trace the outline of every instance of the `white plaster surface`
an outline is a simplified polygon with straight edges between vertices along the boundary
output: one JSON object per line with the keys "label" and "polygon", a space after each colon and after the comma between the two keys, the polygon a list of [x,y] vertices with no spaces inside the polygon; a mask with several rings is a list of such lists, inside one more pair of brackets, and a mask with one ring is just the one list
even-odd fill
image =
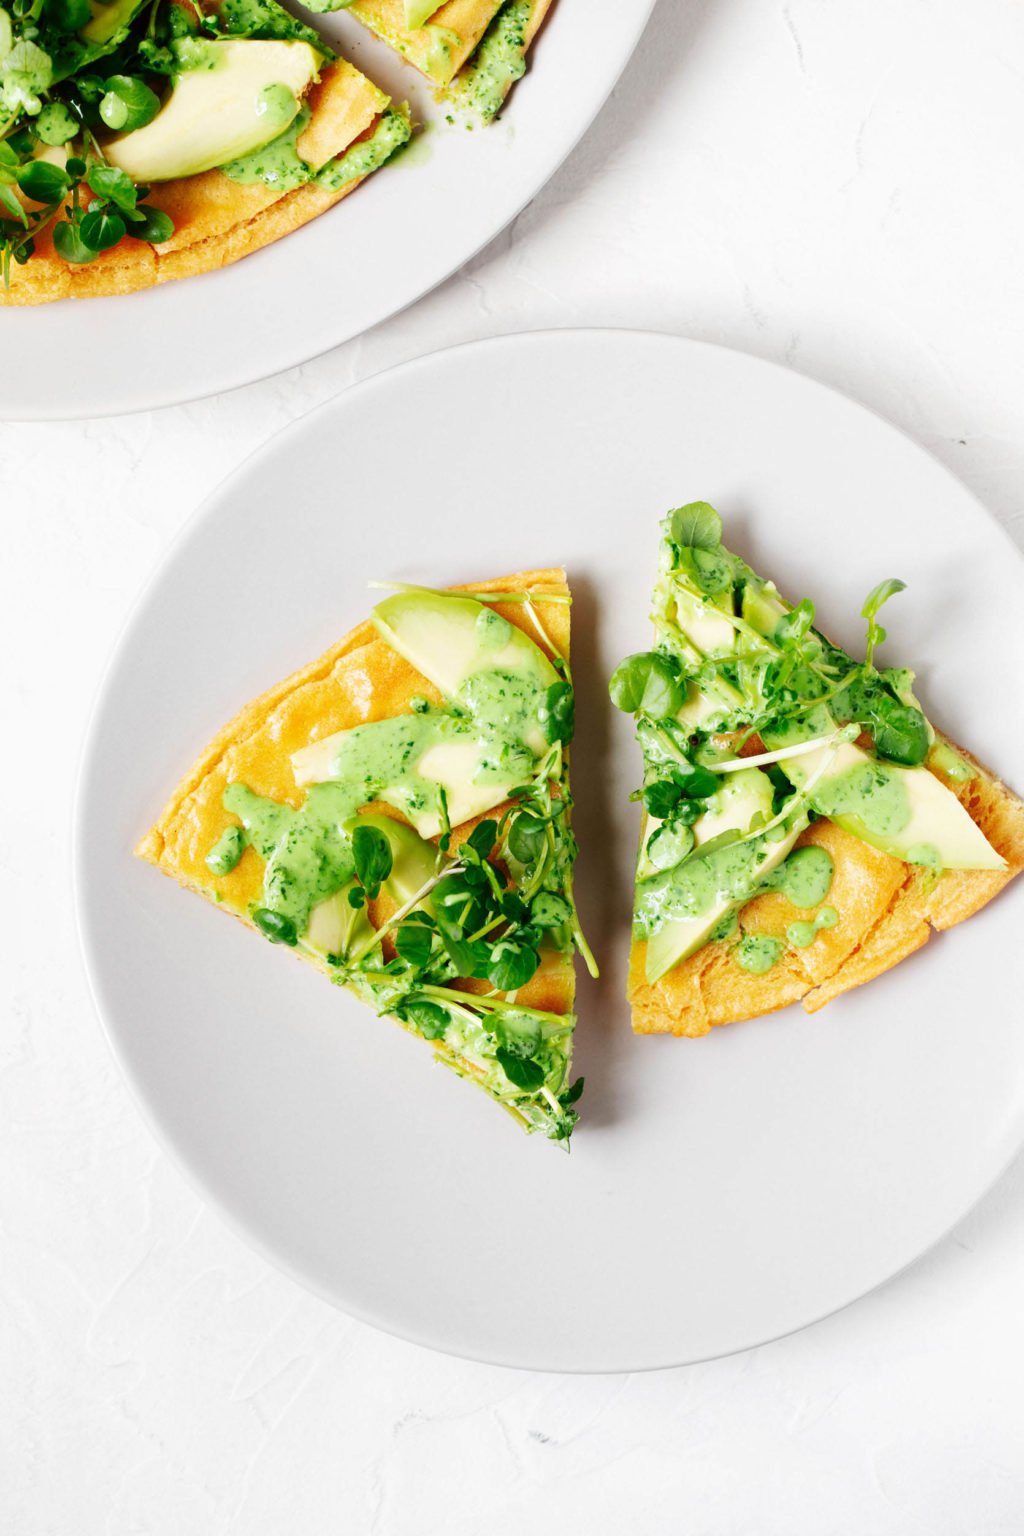
{"label": "white plaster surface", "polygon": [[[0,1531],[15,1536],[491,1536],[587,1531],[592,1536],[1018,1536],[1024,1527],[1024,1163],[936,1251],[873,1297],[800,1335],[736,1358],[640,1378],[532,1377],[450,1360],[375,1334],[305,1294],[241,1246],[156,1148],[121,1083],[87,999],[73,926],[68,857],[75,762],[101,671],[132,601],[190,511],[244,455],[309,408],[376,370],[440,346],[505,330],[592,323],[659,328],[745,348],[834,384],[899,424],[955,470],[1024,544],[1024,198],[1024,7],[1016,0],[661,0],[643,44],[602,117],[550,187],[471,266],[409,312],[310,366],[243,391],[165,412],[92,423],[0,426],[0,663],[4,718],[0,836]],[[54,367],[78,367],[87,389],[89,358],[53,358]]]}

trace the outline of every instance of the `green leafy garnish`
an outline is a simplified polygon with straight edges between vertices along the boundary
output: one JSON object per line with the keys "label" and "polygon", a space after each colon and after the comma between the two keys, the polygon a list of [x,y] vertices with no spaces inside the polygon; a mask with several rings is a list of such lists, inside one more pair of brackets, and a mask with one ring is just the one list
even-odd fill
{"label": "green leafy garnish", "polygon": [[867,635],[866,664],[872,666],[875,648],[884,642],[887,637],[885,629],[876,622],[876,615],[882,607],[891,597],[904,590],[906,585],[902,580],[895,578],[888,578],[877,585],[868,596],[861,611],[861,616],[868,620]]}
{"label": "green leafy garnish", "polygon": [[566,681],[559,681],[548,688],[545,699],[543,722],[547,740],[552,743],[566,744],[572,740],[575,728],[575,705],[574,692],[570,683]]}
{"label": "green leafy garnish", "polygon": [[259,907],[252,911],[252,919],[255,925],[271,942],[283,944],[289,947],[296,947],[298,940],[297,929],[293,920],[286,916],[266,908]]}
{"label": "green leafy garnish", "polygon": [[675,714],[685,700],[685,687],[680,681],[680,669],[676,659],[655,651],[634,654],[621,663],[612,676],[609,686],[610,697],[614,705],[623,712],[645,716],[654,720],[662,720]]}
{"label": "green leafy garnish", "polygon": [[670,535],[674,543],[681,547],[708,551],[715,550],[720,546],[723,528],[721,517],[714,508],[705,502],[693,502],[669,514]]}
{"label": "green leafy garnish", "polygon": [[368,825],[359,825],[352,834],[352,847],[356,877],[363,888],[366,899],[373,900],[379,895],[381,886],[391,873],[393,865],[393,857],[390,843],[385,835],[376,828]]}

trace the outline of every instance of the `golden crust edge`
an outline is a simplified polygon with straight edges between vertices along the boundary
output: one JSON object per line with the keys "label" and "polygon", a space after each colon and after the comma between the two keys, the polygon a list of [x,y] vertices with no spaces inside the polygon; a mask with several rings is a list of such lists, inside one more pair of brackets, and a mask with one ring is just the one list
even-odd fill
{"label": "golden crust edge", "polygon": [[[926,873],[907,865],[907,877],[874,923],[831,976],[816,983],[809,980],[801,995],[737,1016],[713,1018],[693,1007],[672,1017],[643,995],[647,986],[637,975],[644,947],[635,940],[631,942],[629,999],[634,1034],[670,1034],[680,1038],[699,1038],[718,1027],[763,1017],[799,1000],[806,1013],[814,1014],[840,995],[885,973],[927,943],[933,934],[955,926],[973,916],[1004,890],[1024,869],[1024,801],[975,756],[939,732],[936,740],[950,747],[974,767],[976,778],[961,787],[937,774],[962,800],[970,797],[970,785],[979,780],[985,787],[989,824],[998,817],[1009,817],[1008,835],[992,843],[1007,862],[1006,872],[985,874],[974,871],[948,871],[933,884]],[[942,921],[937,897],[952,890],[948,880],[961,898],[942,903],[950,919]],[[892,942],[894,921],[902,923],[902,942],[894,955]],[[699,971],[694,971],[694,989],[700,1002]],[[974,890],[969,899],[963,899],[965,886]]]}
{"label": "golden crust edge", "polygon": [[[167,250],[137,242],[111,252],[112,259],[77,267],[64,262],[52,249],[33,256],[29,269],[13,271],[11,289],[0,289],[0,307],[31,307],[63,300],[125,296],[180,279],[219,270],[286,237],[334,206],[366,180],[364,175],[331,192],[311,182],[284,194],[265,208],[216,235]],[[344,58],[334,61],[355,84],[364,85],[373,95],[377,109],[376,122],[389,105],[390,98]],[[355,139],[337,153],[343,154]]]}

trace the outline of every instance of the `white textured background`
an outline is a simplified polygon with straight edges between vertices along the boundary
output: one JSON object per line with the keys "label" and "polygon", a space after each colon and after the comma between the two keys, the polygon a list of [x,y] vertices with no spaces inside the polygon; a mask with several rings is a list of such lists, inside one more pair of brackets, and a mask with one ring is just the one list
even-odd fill
{"label": "white textured background", "polygon": [[[1020,1163],[957,1232],[915,1268],[845,1314],[746,1356],[643,1378],[535,1378],[447,1360],[377,1335],[310,1298],[245,1250],[180,1179],[144,1130],[109,1057],[85,992],[71,914],[68,857],[73,769],[99,675],[130,604],[186,516],[229,469],[274,431],[349,384],[411,355],[496,331],[588,322],[660,328],[749,349],[834,384],[888,416],[954,468],[1024,544],[1024,208],[1024,7],[1019,0],[662,0],[643,44],[599,122],[546,192],[468,269],[410,312],[307,368],[238,393],[163,413],[89,424],[0,426],[0,672],[3,688],[0,967],[0,1530],[13,1536],[284,1536],[512,1536],[512,1532],[711,1536],[1018,1536],[1024,1527],[1024,1171]],[[53,359],[88,385],[88,358]]]}

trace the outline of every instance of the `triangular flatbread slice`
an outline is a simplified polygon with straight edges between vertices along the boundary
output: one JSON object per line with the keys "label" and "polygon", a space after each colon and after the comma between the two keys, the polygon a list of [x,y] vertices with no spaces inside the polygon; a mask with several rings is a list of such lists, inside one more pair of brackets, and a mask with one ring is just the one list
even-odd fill
{"label": "triangular flatbread slice", "polygon": [[560,570],[536,570],[445,593],[406,588],[379,603],[372,616],[318,659],[245,706],[199,757],[135,852],[167,874],[309,962],[374,1008],[431,1042],[439,1060],[486,1090],[525,1127],[564,1142],[572,1132],[579,1087],[571,1082],[575,947],[585,948],[574,907],[567,748],[573,725],[568,587]]}
{"label": "triangular flatbread slice", "polygon": [[913,673],[874,666],[874,651],[884,638],[876,612],[904,584],[883,582],[868,599],[869,654],[860,664],[815,630],[809,602],[794,608],[721,542],[721,520],[705,503],[679,509],[665,519],[654,604],[655,650],[626,659],[611,682],[614,701],[636,715],[645,761],[644,801],[628,991],[635,1031],[700,1037],[716,1026],[757,1017],[800,1000],[808,1013],[889,969],[927,942],[932,932],[953,926],[979,910],[1024,869],[1024,803],[974,759],[932,729],[912,692]]}
{"label": "triangular flatbread slice", "polygon": [[[265,180],[253,170],[233,173],[218,169],[153,185],[146,203],[170,215],[175,233],[158,246],[127,238],[89,263],[80,266],[65,261],[54,248],[52,223],[38,237],[34,254],[25,265],[12,267],[9,289],[0,288],[0,304],[29,305],[61,299],[118,295],[224,267],[294,231],[345,197],[407,141],[411,133],[410,116],[348,61],[334,57],[311,29],[296,21],[271,0],[260,0],[260,8],[239,11],[226,0],[222,6],[206,5],[206,13],[217,20],[219,37],[303,39],[320,52],[324,64],[303,103],[301,115],[291,134],[294,153],[286,152],[291,163],[283,180],[272,169]],[[66,151],[50,151],[59,161],[66,158]]]}
{"label": "triangular flatbread slice", "polygon": [[[513,84],[525,72],[527,55],[553,0],[449,0],[433,9],[420,26],[410,26],[407,0],[355,0],[347,9],[360,21],[438,86],[444,88],[450,99],[486,121],[496,116]],[[422,5],[414,13],[422,16],[428,7]]]}

